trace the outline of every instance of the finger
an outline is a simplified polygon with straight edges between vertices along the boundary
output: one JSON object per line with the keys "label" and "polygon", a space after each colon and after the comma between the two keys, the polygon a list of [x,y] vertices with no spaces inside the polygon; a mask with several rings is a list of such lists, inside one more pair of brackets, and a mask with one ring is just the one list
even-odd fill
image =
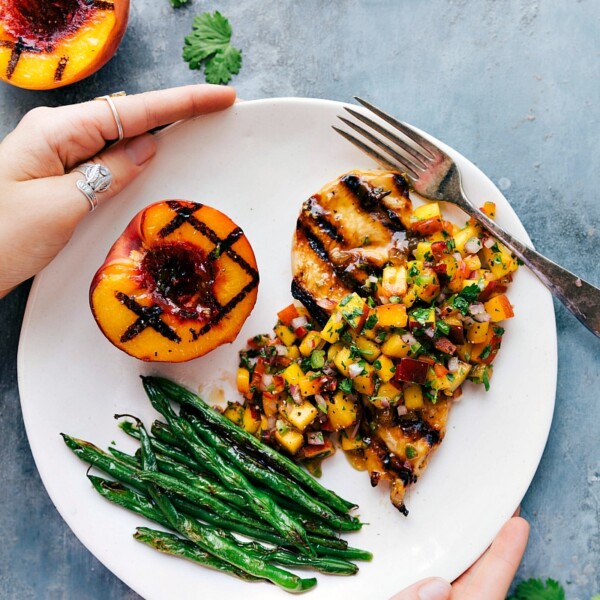
{"label": "finger", "polygon": [[529,533],[529,525],[526,520],[520,517],[513,517],[502,528],[490,547],[474,565],[453,584],[451,600],[479,600],[484,597],[488,600],[504,600],[520,564],[527,545]]}
{"label": "finger", "polygon": [[399,593],[393,596],[390,600],[447,600],[450,598],[451,588],[450,584],[444,580],[439,578],[430,578],[419,582],[413,585]]}
{"label": "finger", "polygon": [[[32,178],[63,174],[82,162],[88,160],[102,150],[108,141],[118,139],[118,127],[114,116],[107,101],[94,100],[79,104],[54,108],[40,107],[29,112],[13,132],[6,137],[4,143],[0,146],[3,169],[15,180],[24,181]],[[125,138],[134,137],[153,129],[176,121],[227,108],[235,101],[235,90],[228,87],[203,84],[168,89],[112,98],[122,123]]]}
{"label": "finger", "polygon": [[[78,171],[74,171],[65,175],[23,182],[27,187],[27,197],[38,203],[40,211],[52,213],[54,222],[58,224],[62,221],[66,228],[72,230],[77,223],[90,211],[90,205],[84,194],[77,187],[77,180],[84,180],[84,175]],[[120,192],[136,177],[142,172],[156,152],[156,141],[151,134],[144,134],[115,145],[95,157],[93,162],[101,164],[108,168],[112,175],[112,183],[106,191],[97,194],[98,204],[104,203]]]}
{"label": "finger", "polygon": [[[235,89],[217,85],[201,84],[148,92],[135,95],[115,97],[113,103],[121,121],[125,138],[136,136],[161,126],[167,125],[177,121],[221,110],[231,105],[235,99]],[[96,152],[100,150],[105,142],[118,138],[118,126],[109,105],[104,101],[95,100],[76,105],[57,108],[57,119],[65,118],[89,122],[96,130],[102,141]],[[83,155],[74,151],[69,157],[68,162],[72,166],[88,158],[91,154]]]}

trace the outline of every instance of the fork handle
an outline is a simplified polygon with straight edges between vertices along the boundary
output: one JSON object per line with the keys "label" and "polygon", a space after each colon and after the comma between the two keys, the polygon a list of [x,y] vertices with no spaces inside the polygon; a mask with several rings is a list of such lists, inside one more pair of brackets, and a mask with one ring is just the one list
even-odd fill
{"label": "fork handle", "polygon": [[463,201],[459,205],[468,215],[474,218],[515,254],[565,306],[582,324],[600,338],[600,289],[558,265],[529,246],[519,241],[503,229],[470,202],[463,194]]}

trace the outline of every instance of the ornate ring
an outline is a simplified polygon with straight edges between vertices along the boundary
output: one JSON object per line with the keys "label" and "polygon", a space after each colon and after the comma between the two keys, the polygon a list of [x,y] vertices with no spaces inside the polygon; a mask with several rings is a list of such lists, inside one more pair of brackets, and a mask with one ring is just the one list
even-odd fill
{"label": "ornate ring", "polygon": [[112,113],[115,120],[117,126],[118,136],[118,140],[121,141],[124,137],[124,131],[122,123],[114,102],[112,98],[119,96],[125,96],[127,92],[121,91],[108,95],[104,95],[93,99],[98,100],[105,100],[107,103]]}
{"label": "ornate ring", "polygon": [[85,176],[85,180],[81,179],[76,182],[77,188],[83,193],[90,204],[90,211],[93,211],[98,205],[97,194],[108,190],[113,180],[112,174],[108,168],[101,164],[89,163],[80,166],[76,170],[80,172]]}

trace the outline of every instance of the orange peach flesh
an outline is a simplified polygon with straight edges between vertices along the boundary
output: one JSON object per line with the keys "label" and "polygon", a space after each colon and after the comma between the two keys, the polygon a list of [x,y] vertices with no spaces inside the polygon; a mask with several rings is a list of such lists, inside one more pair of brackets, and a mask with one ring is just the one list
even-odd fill
{"label": "orange peach flesh", "polygon": [[57,8],[57,3],[48,4],[45,0],[0,0],[0,78],[16,86],[31,89],[51,89],[72,83],[92,74],[104,65],[114,54],[124,34],[128,22],[129,0],[97,1],[89,4],[80,0],[61,0],[62,7]]}

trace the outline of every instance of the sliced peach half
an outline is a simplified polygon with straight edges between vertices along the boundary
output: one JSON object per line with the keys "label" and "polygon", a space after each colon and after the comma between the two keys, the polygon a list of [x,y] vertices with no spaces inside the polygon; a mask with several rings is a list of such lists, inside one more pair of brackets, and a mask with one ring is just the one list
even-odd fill
{"label": "sliced peach half", "polygon": [[90,304],[97,323],[104,334],[114,345],[128,354],[144,361],[183,362],[203,355],[220,345],[234,340],[256,303],[259,277],[253,250],[243,232],[229,217],[209,206],[182,200],[167,200],[149,206],[137,214],[110,250],[104,263],[93,278],[90,291]]}
{"label": "sliced peach half", "polygon": [[101,68],[115,53],[126,30],[129,11],[129,0],[0,0],[0,78],[18,87],[37,90],[57,88],[81,80]]}

